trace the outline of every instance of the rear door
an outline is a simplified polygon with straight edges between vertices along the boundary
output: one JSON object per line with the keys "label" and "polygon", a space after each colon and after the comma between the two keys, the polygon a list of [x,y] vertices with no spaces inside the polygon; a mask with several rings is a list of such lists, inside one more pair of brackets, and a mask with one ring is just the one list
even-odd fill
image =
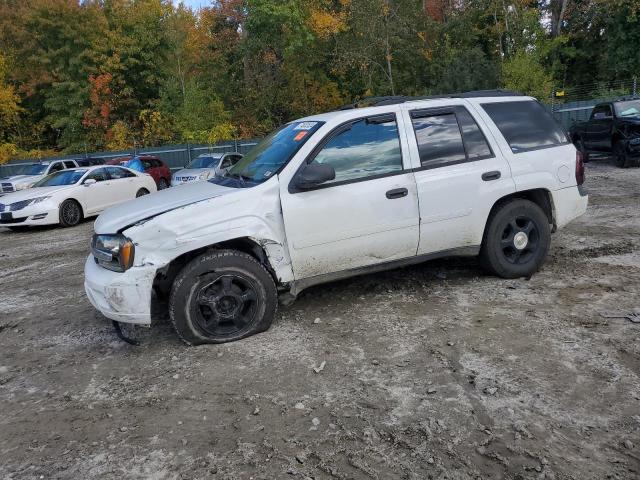
{"label": "rear door", "polygon": [[308,190],[296,190],[295,179],[281,183],[281,199],[288,244],[296,279],[348,270],[415,256],[418,240],[419,213],[415,180],[410,168],[405,136],[398,133],[402,131],[402,120],[397,118],[395,112],[352,120],[335,128],[322,139],[303,164],[318,163],[331,165],[336,171],[335,179]]}
{"label": "rear door", "polygon": [[113,166],[115,167],[106,167],[110,178],[109,182],[110,186],[110,205],[114,205],[130,199],[134,199],[138,188],[138,184],[135,180],[136,178],[135,174],[124,168]]}
{"label": "rear door", "polygon": [[403,104],[405,119],[408,125],[408,141],[415,173],[420,209],[420,237],[418,255],[464,248],[474,251],[481,243],[486,219],[492,206],[498,198],[515,191],[509,164],[489,141],[490,136],[482,122],[474,117],[471,110],[460,100],[439,107],[423,109]]}
{"label": "rear door", "polygon": [[611,139],[613,123],[613,112],[610,104],[604,104],[596,107],[593,112],[592,117],[587,126],[587,132],[588,142],[585,146],[589,149],[604,151],[611,149]]}

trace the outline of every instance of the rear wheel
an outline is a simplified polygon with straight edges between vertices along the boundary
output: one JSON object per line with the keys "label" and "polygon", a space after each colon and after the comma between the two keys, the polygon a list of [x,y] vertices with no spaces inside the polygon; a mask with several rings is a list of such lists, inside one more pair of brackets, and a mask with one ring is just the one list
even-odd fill
{"label": "rear wheel", "polygon": [[492,214],[487,224],[480,257],[482,265],[491,273],[504,278],[515,278],[529,276],[536,272],[546,259],[550,243],[550,234],[549,221],[546,215],[538,205],[528,200],[522,199],[516,199],[505,204]]}
{"label": "rear wheel", "polygon": [[83,217],[82,209],[78,202],[71,199],[63,201],[59,208],[59,222],[61,226],[66,227],[70,227],[78,225],[81,221]]}
{"label": "rear wheel", "polygon": [[169,186],[168,182],[166,179],[162,178],[158,181],[158,190],[162,190],[168,188]]}
{"label": "rear wheel", "polygon": [[138,190],[136,194],[136,198],[146,195],[150,193],[146,188],[142,188]]}
{"label": "rear wheel", "polygon": [[189,345],[231,342],[267,330],[273,321],[277,306],[277,292],[274,280],[264,266],[248,254],[232,250],[222,250],[200,255],[186,265],[176,278],[172,287],[169,302],[169,311],[172,322],[179,336]]}

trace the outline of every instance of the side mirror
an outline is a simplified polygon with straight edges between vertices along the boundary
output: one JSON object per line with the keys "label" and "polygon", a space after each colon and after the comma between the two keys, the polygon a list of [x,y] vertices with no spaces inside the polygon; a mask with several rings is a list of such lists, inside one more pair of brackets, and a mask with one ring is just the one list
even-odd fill
{"label": "side mirror", "polygon": [[97,183],[96,179],[90,178],[91,179],[86,179],[83,183],[84,186],[89,186],[94,184]]}
{"label": "side mirror", "polygon": [[315,163],[312,163],[307,165],[297,176],[295,184],[300,190],[309,189],[326,182],[335,179],[335,170],[331,165]]}

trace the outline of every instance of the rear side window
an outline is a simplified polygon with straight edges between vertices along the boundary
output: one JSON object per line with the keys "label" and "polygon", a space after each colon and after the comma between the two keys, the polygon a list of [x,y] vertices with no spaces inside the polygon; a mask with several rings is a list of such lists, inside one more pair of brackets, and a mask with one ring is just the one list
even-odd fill
{"label": "rear side window", "polygon": [[527,101],[514,101],[482,104],[482,107],[487,113],[499,129],[514,153],[515,153],[569,143],[562,129],[544,107],[537,102],[529,100]]}
{"label": "rear side window", "polygon": [[76,165],[71,161],[65,161],[64,163],[65,167],[71,169],[76,167]]}
{"label": "rear side window", "polygon": [[125,169],[117,167],[108,167],[107,170],[109,175],[111,179],[115,180],[125,178],[133,177],[136,175],[131,172]]}
{"label": "rear side window", "polygon": [[456,114],[461,129],[467,157],[469,161],[475,161],[493,157],[493,153],[486,140],[484,135],[471,115],[465,107],[456,107]]}
{"label": "rear side window", "polygon": [[455,114],[450,113],[423,115],[417,112],[411,116],[418,146],[421,165],[426,168],[436,168],[461,163],[466,161],[465,151],[461,133]]}

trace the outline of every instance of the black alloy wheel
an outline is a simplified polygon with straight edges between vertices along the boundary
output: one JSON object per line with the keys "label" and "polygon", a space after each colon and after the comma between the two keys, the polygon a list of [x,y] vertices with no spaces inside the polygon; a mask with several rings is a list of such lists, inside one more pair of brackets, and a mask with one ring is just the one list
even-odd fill
{"label": "black alloy wheel", "polygon": [[82,219],[82,211],[80,205],[74,200],[69,199],[64,201],[60,206],[59,213],[60,224],[64,227],[71,227],[79,224]]}
{"label": "black alloy wheel", "polygon": [[503,230],[501,242],[502,253],[507,261],[514,264],[526,264],[536,252],[540,236],[539,232],[534,221],[526,216],[518,216],[510,221]]}
{"label": "black alloy wheel", "polygon": [[196,287],[195,301],[191,305],[191,314],[194,322],[204,335],[216,337],[241,335],[246,328],[253,323],[257,312],[257,287],[253,283],[251,279],[238,273],[228,274],[220,274],[212,273],[201,278],[199,283]]}

